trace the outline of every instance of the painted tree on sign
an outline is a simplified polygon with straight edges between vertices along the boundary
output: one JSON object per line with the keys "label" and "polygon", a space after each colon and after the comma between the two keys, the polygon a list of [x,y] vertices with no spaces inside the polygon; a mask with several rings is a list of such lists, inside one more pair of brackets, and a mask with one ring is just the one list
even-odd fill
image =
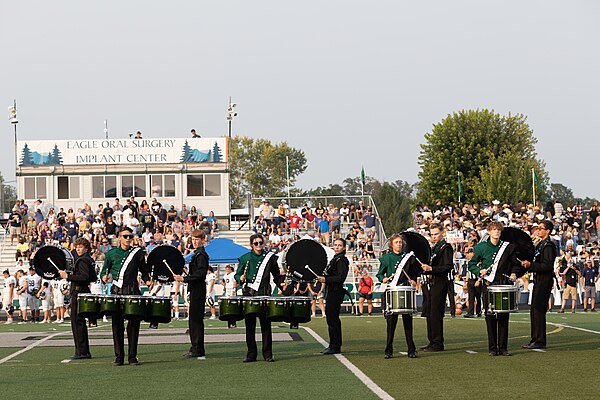
{"label": "painted tree on sign", "polygon": [[30,149],[29,148],[27,143],[25,143],[25,144],[22,151],[22,155],[21,159],[20,164],[24,166],[33,165],[33,161]]}

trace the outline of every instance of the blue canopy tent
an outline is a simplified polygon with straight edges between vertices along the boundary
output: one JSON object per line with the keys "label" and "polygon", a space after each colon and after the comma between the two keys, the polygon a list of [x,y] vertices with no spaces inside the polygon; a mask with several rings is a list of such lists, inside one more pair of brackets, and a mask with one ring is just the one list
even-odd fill
{"label": "blue canopy tent", "polygon": [[[209,264],[228,264],[237,263],[239,257],[249,251],[249,249],[237,244],[230,239],[224,238],[218,238],[212,240],[205,248],[205,249],[209,256]],[[192,257],[193,253],[190,253],[184,257],[187,265]]]}

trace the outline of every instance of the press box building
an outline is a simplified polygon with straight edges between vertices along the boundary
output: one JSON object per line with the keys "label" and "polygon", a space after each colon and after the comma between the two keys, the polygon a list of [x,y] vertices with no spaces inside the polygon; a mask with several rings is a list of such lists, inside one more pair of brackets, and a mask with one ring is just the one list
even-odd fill
{"label": "press box building", "polygon": [[227,169],[228,145],[227,138],[213,138],[96,139],[17,141],[18,163],[16,170],[18,197],[30,204],[41,198],[46,208],[51,207],[77,210],[86,202],[95,210],[100,203],[113,205],[117,197],[123,205],[133,195],[139,203],[144,199],[156,198],[166,208],[172,204],[179,210],[184,203],[189,210],[193,205],[206,216],[211,209],[220,220],[229,220],[229,178]]}

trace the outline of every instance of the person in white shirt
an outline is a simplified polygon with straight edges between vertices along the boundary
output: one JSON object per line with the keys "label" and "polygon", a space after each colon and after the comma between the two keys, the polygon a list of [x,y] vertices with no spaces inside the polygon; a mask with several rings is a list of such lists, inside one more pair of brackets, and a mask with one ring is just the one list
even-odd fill
{"label": "person in white shirt", "polygon": [[225,296],[235,296],[236,294],[237,283],[235,279],[235,272],[233,266],[228,265],[224,268],[226,272],[222,281],[225,291]]}
{"label": "person in white shirt", "polygon": [[51,281],[46,279],[42,279],[40,288],[37,292],[37,296],[41,301],[42,305],[41,306],[44,313],[44,317],[41,323],[50,323],[51,307],[51,290],[50,285]]}
{"label": "person in white shirt", "polygon": [[209,266],[207,272],[206,278],[206,282],[207,304],[210,308],[211,316],[209,319],[214,320],[216,319],[216,310],[214,305],[215,291],[216,274],[214,273],[213,268]]}
{"label": "person in white shirt", "polygon": [[60,323],[64,322],[64,289],[68,283],[66,279],[61,279],[59,280],[53,280],[51,284],[53,297],[54,306],[56,315],[56,319],[55,323]]}
{"label": "person in white shirt", "polygon": [[30,266],[29,269],[29,276],[27,276],[29,286],[28,289],[28,296],[27,301],[30,309],[33,322],[40,322],[40,302],[37,294],[41,287],[41,277],[36,274],[34,267]]}
{"label": "person in white shirt", "polygon": [[18,324],[22,324],[27,322],[27,294],[29,283],[26,276],[25,277],[25,272],[21,269],[19,269],[16,274],[15,277],[18,283],[17,286],[16,295],[18,296],[20,313],[21,313],[21,320]]}
{"label": "person in white shirt", "polygon": [[17,282],[14,276],[11,276],[8,270],[3,271],[4,285],[2,297],[2,302],[4,306],[4,310],[7,316],[7,320],[6,324],[11,324],[13,321],[13,309],[12,305],[13,301],[14,290],[17,285]]}

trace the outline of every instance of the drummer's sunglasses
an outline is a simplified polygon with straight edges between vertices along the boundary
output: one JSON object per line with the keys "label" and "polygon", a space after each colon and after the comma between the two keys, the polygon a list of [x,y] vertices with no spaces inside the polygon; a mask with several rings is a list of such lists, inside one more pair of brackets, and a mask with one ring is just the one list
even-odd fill
{"label": "drummer's sunglasses", "polygon": [[133,235],[122,235],[123,238],[128,239],[132,239],[133,237]]}
{"label": "drummer's sunglasses", "polygon": [[261,245],[265,242],[261,241],[255,241],[251,244],[258,246],[259,245]]}

